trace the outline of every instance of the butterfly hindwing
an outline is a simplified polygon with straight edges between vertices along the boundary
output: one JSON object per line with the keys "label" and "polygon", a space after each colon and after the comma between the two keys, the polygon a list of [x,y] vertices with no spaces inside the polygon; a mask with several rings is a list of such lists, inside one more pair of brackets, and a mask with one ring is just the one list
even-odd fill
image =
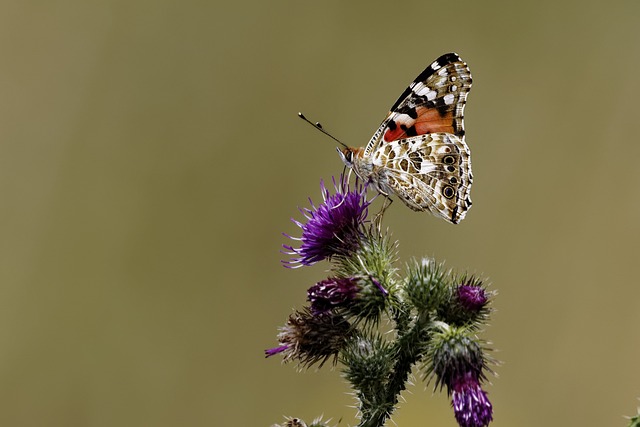
{"label": "butterfly hindwing", "polygon": [[447,133],[432,133],[391,142],[380,147],[373,155],[374,164],[384,164],[380,171],[382,178],[378,185],[383,192],[395,194],[410,208],[417,211],[428,211],[455,224],[463,219],[471,205],[469,194],[473,178],[470,160],[470,151],[463,138]]}
{"label": "butterfly hindwing", "polygon": [[449,53],[441,56],[430,65],[414,80],[393,105],[390,112],[365,148],[365,156],[371,153],[382,144],[401,139],[436,132],[450,133],[459,137],[464,138],[464,128],[463,117],[466,98],[472,83],[471,73],[466,65],[456,53]]}

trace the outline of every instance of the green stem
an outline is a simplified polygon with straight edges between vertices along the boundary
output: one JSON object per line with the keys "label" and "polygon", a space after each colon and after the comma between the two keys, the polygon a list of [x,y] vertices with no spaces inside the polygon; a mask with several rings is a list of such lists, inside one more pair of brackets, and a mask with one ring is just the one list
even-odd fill
{"label": "green stem", "polygon": [[[408,331],[398,337],[394,347],[397,357],[395,364],[389,373],[384,396],[367,396],[367,399],[361,399],[361,404],[362,419],[358,427],[382,427],[393,411],[398,403],[400,394],[405,389],[413,365],[419,361],[423,353],[424,344],[429,338],[425,328],[428,319],[419,317]],[[396,318],[397,324],[402,324],[401,318]]]}

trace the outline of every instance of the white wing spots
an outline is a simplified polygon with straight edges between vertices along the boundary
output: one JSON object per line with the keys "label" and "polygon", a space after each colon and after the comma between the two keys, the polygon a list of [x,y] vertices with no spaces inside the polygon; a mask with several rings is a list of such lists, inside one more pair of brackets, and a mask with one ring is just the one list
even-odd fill
{"label": "white wing spots", "polygon": [[400,145],[399,141],[393,141],[392,146],[392,150],[394,154],[394,157],[397,157],[401,155],[404,150],[402,146]]}
{"label": "white wing spots", "polygon": [[437,169],[436,165],[433,164],[427,161],[423,160],[421,164],[420,170],[419,173],[425,175],[436,171]]}
{"label": "white wing spots", "polygon": [[417,86],[413,88],[414,93],[419,96],[423,96],[430,91],[430,88],[426,86],[423,84],[418,84],[420,85],[415,85]]}
{"label": "white wing spots", "polygon": [[412,123],[413,120],[409,115],[405,114],[398,114],[394,119],[397,125],[403,124],[407,124]]}
{"label": "white wing spots", "polygon": [[422,138],[418,139],[409,140],[409,147],[408,145],[409,151],[418,151],[420,147],[424,144],[424,142],[429,134],[427,134],[422,136]]}
{"label": "white wing spots", "polygon": [[430,67],[435,71],[441,68],[441,65],[436,61],[432,63]]}
{"label": "white wing spots", "polygon": [[454,94],[449,93],[444,96],[443,99],[446,105],[450,105],[454,102],[455,98]]}
{"label": "white wing spots", "polygon": [[448,70],[445,68],[440,69],[437,73],[438,75],[443,76],[447,75],[448,74]]}
{"label": "white wing spots", "polygon": [[433,90],[429,87],[423,84],[419,84],[421,85],[417,85],[414,89],[414,93],[418,96],[426,96],[429,101],[431,101],[435,99],[437,95],[437,92]]}
{"label": "white wing spots", "polygon": [[444,144],[434,147],[436,148],[435,152],[442,155],[448,154],[452,152],[452,150],[450,146],[449,147],[450,142],[446,141],[445,143],[443,140]]}
{"label": "white wing spots", "polygon": [[457,90],[457,86],[455,85],[451,85],[450,90],[451,92],[455,92]]}

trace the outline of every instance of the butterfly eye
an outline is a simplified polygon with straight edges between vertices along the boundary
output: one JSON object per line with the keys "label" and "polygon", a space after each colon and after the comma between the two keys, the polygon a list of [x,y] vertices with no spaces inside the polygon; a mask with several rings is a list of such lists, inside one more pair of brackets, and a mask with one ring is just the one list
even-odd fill
{"label": "butterfly eye", "polygon": [[450,199],[454,196],[455,192],[454,189],[450,186],[445,186],[442,191],[443,195],[448,199]]}
{"label": "butterfly eye", "polygon": [[343,162],[346,166],[351,167],[352,167],[353,163],[353,152],[348,148],[340,149],[338,146],[337,150]]}
{"label": "butterfly eye", "polygon": [[348,163],[351,164],[353,163],[353,152],[349,150],[345,150],[345,158]]}

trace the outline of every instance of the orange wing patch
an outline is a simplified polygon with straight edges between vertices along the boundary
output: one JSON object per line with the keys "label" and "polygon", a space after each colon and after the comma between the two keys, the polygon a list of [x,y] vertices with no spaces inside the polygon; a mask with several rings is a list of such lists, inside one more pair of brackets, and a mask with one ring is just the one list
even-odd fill
{"label": "orange wing patch", "polygon": [[415,112],[416,118],[406,115],[398,115],[395,119],[391,119],[386,125],[387,130],[384,134],[384,141],[389,142],[409,137],[432,133],[444,132],[445,133],[455,133],[453,122],[454,122],[453,111],[448,111],[443,115],[435,108],[428,108],[423,106],[415,107]]}

